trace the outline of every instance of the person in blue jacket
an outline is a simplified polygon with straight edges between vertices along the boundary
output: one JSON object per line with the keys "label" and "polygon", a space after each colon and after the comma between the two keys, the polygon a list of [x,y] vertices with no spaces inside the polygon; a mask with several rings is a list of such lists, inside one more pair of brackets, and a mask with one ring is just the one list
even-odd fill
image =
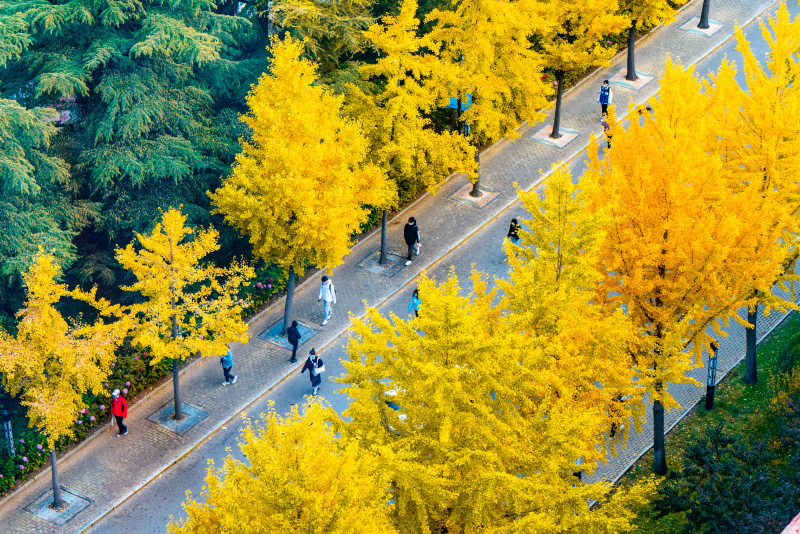
{"label": "person in blue jacket", "polygon": [[313,395],[317,395],[321,382],[321,375],[325,369],[323,360],[317,356],[314,348],[312,348],[309,353],[309,357],[306,362],[301,371],[301,374],[308,370],[309,370],[311,384],[313,388]]}
{"label": "person in blue jacket", "polygon": [[604,80],[604,81],[601,87],[597,98],[597,102],[601,104],[601,112],[603,117],[607,116],[608,110],[608,106],[613,100],[613,94],[608,80]]}
{"label": "person in blue jacket", "polygon": [[233,361],[232,354],[230,349],[228,349],[226,355],[221,358],[221,362],[225,379],[221,386],[225,386],[229,384],[234,384],[237,380],[238,376],[231,375],[231,370],[233,365]]}
{"label": "person in blue jacket", "polygon": [[408,310],[410,314],[412,310],[417,318],[418,316],[418,310],[420,305],[419,292],[418,288],[413,291],[411,302],[410,302]]}

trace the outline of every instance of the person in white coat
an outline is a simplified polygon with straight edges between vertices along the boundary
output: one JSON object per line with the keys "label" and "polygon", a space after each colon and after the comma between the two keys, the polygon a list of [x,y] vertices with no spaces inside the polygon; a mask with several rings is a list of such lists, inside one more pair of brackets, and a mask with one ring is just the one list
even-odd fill
{"label": "person in white coat", "polygon": [[324,319],[322,323],[322,327],[326,325],[332,313],[332,305],[336,303],[336,296],[335,289],[331,280],[326,276],[322,276],[318,302],[322,301],[324,306]]}

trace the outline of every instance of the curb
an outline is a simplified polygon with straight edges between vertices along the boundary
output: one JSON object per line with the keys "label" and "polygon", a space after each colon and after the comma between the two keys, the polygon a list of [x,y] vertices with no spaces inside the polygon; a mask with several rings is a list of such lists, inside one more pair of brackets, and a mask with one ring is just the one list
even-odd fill
{"label": "curb", "polygon": [[[110,507],[96,516],[74,532],[79,533],[85,532],[199,446],[287,379],[295,372],[296,367],[253,396],[229,418],[217,425],[197,442],[165,463],[147,480],[139,484],[122,496]],[[519,198],[513,198],[494,215],[479,226],[467,232],[451,247],[443,252],[393,291],[369,307],[377,308],[408,286],[429,269],[436,266],[465,241],[494,221],[517,202]],[[685,65],[687,68],[695,65],[735,37],[733,33],[718,44],[714,45]],[[2,499],[8,502],[41,477],[48,468],[44,466],[41,471]],[[100,428],[58,460],[64,461],[106,431]],[[250,327],[265,315],[285,302],[285,295],[249,319],[247,323]],[[770,0],[759,8],[757,13],[738,27],[745,28],[780,0]],[[562,99],[580,87],[608,65],[598,67],[565,92]],[[430,194],[426,191],[387,221],[387,225],[412,208]],[[588,141],[559,162],[558,166],[571,162],[592,143],[592,135]],[[172,382],[168,379],[136,402],[129,410],[133,410],[151,396]],[[381,230],[379,226],[349,248],[351,253]],[[551,167],[548,171],[540,174],[540,178],[524,190],[530,191],[542,183],[555,170]],[[635,41],[636,45],[652,37],[665,24],[661,23]],[[481,159],[509,139],[501,138],[480,153]],[[628,465],[612,482],[617,482],[631,466],[650,450],[650,446]],[[349,324],[321,347],[327,347],[350,329]],[[200,357],[179,371],[180,376],[206,358]],[[758,344],[780,324],[784,321],[789,312],[759,339]],[[680,14],[700,0],[695,0],[686,4],[675,13],[676,17]],[[310,277],[294,288],[298,292],[316,278]],[[667,433],[691,411],[690,408],[664,432]],[[644,96],[643,102],[659,92],[660,88],[648,93],[637,93]],[[624,49],[608,61],[609,65],[628,52]],[[444,180],[440,186],[463,174],[454,172]],[[718,381],[722,380],[745,356],[741,357]],[[521,131],[528,123],[522,123],[516,130]],[[630,113],[626,112],[617,117],[624,119]],[[326,273],[328,269],[319,269],[319,275]],[[362,318],[366,311],[357,317],[351,314],[351,318]]]}

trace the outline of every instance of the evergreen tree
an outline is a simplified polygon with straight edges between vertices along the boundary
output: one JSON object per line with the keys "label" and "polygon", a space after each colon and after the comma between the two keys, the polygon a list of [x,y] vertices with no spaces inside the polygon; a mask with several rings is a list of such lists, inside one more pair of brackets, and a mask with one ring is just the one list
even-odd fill
{"label": "evergreen tree", "polygon": [[60,156],[71,165],[70,182],[60,187],[102,205],[94,219],[70,217],[72,232],[84,230],[77,241],[79,259],[74,269],[90,281],[101,272],[111,288],[120,272],[111,252],[115,245],[126,245],[136,231],[146,232],[158,218],[159,208],[182,205],[194,223],[208,224],[211,209],[205,192],[216,187],[238,151],[237,139],[248,132],[236,120],[246,92],[265,66],[266,53],[254,50],[261,38],[248,19],[230,9],[220,11],[216,3],[206,0],[126,0],[9,2],[0,0],[0,17],[12,21],[11,30],[0,32],[0,39],[12,44],[0,78],[0,96],[31,110],[41,106],[53,106],[70,113],[55,140]]}
{"label": "evergreen tree", "polygon": [[[23,302],[21,274],[30,268],[41,247],[50,252],[63,268],[75,261],[76,251],[71,239],[98,212],[93,204],[76,198],[76,184],[70,174],[70,167],[64,159],[55,155],[52,146],[57,130],[53,122],[57,115],[55,110],[39,107],[27,109],[14,100],[0,97],[0,229],[0,294],[0,323],[12,327],[14,314]],[[18,14],[0,13],[0,80],[8,62],[16,60],[30,42],[24,19]]]}

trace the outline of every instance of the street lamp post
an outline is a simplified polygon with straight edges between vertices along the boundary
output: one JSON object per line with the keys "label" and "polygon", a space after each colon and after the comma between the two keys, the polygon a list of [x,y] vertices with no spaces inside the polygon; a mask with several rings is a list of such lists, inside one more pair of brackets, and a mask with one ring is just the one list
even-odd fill
{"label": "street lamp post", "polygon": [[713,409],[714,399],[714,394],[716,382],[717,355],[718,347],[718,343],[715,341],[711,343],[713,354],[709,356],[706,399],[705,404],[706,411]]}

